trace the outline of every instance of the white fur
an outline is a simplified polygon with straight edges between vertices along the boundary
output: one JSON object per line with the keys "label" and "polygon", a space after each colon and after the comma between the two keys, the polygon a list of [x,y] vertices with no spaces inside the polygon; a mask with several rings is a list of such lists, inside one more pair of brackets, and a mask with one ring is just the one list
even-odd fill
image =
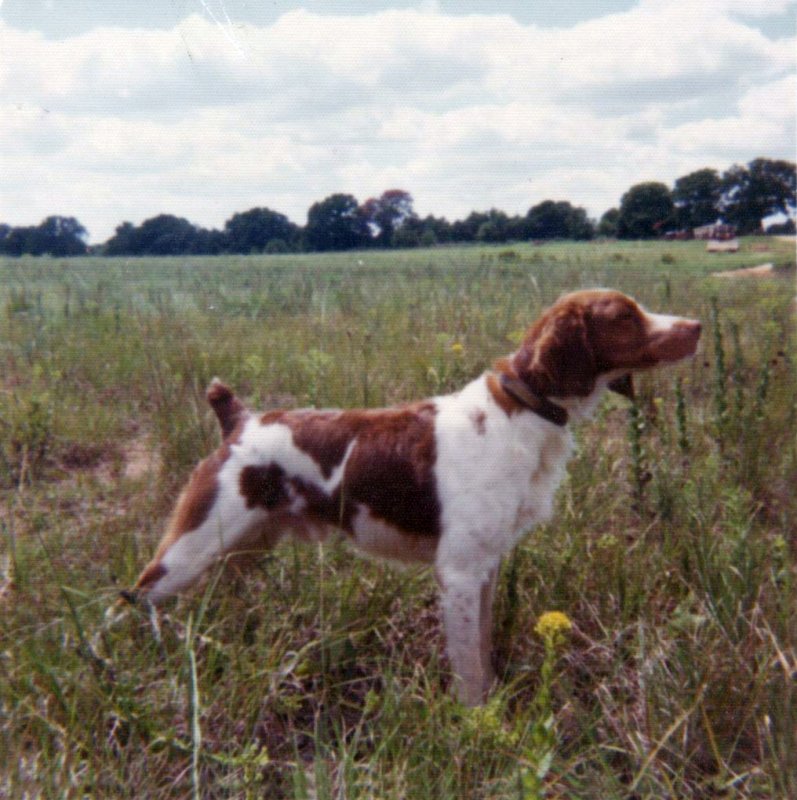
{"label": "white fur", "polygon": [[677,324],[683,320],[676,316],[661,314],[657,314],[645,311],[650,333],[657,332],[668,332]]}
{"label": "white fur", "polygon": [[[508,416],[497,404],[488,390],[486,376],[481,376],[458,393],[437,399],[436,437],[437,451],[436,472],[438,491],[443,512],[441,537],[436,564],[441,575],[453,572],[482,576],[492,569],[504,553],[512,548],[524,531],[550,517],[554,493],[562,476],[572,444],[569,428],[556,426],[534,414],[525,413]],[[484,414],[481,426],[474,425],[473,418],[476,413]]]}
{"label": "white fur", "polygon": [[435,568],[440,586],[447,645],[454,670],[458,697],[468,704],[480,703],[493,680],[489,660],[489,635],[493,591],[501,559],[530,528],[551,518],[556,489],[561,481],[572,446],[571,432],[530,412],[508,415],[498,406],[488,388],[486,375],[479,377],[460,392],[437,400],[436,436],[437,450],[436,477],[443,515]]}

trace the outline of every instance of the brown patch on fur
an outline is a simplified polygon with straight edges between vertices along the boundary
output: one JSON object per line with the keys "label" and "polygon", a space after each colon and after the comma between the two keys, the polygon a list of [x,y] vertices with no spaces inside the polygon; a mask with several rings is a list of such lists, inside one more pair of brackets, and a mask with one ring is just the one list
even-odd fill
{"label": "brown patch on fur", "polygon": [[246,466],[241,471],[239,483],[241,494],[245,498],[247,509],[261,506],[268,510],[272,510],[288,501],[289,497],[285,484],[285,469],[273,463],[265,466]]}
{"label": "brown patch on fur", "polygon": [[283,420],[292,430],[294,444],[317,462],[325,479],[329,478],[336,467],[341,463],[350,444],[364,426],[369,412],[343,411],[323,411],[307,410],[294,412],[286,416]]}
{"label": "brown patch on fur", "polygon": [[134,592],[159,581],[169,570],[161,563],[156,560],[148,564],[138,578],[134,587]]}
{"label": "brown patch on fur", "polygon": [[363,424],[357,435],[357,443],[347,463],[342,485],[345,499],[364,504],[372,515],[408,533],[431,536],[440,535],[440,507],[434,470],[437,455],[434,431],[435,406],[431,401],[378,412],[347,412],[363,414]]}
{"label": "brown patch on fur", "polygon": [[649,351],[650,339],[648,334],[645,314],[634,301],[618,292],[604,292],[600,293],[585,293],[586,315],[590,340],[599,368],[604,371],[622,367],[637,369],[655,365],[656,360]]}
{"label": "brown patch on fur", "polygon": [[512,366],[507,358],[502,358],[495,362],[494,367],[495,372],[488,374],[487,379],[487,388],[497,405],[509,416],[524,411],[526,408],[502,388],[498,375],[503,374],[514,376],[514,372]]}
{"label": "brown patch on fur", "polygon": [[262,425],[266,425],[282,421],[285,416],[294,412],[287,411],[283,409],[277,409],[275,410],[267,411],[260,416],[260,422]]}
{"label": "brown patch on fur", "polygon": [[207,518],[214,503],[218,492],[218,473],[226,458],[220,458],[219,454],[215,453],[201,462],[193,472],[188,485],[180,497],[175,512],[171,528],[178,536],[196,529],[202,525]]}
{"label": "brown patch on fur", "polygon": [[307,410],[272,412],[261,417],[263,424],[281,423],[291,428],[294,445],[316,461],[323,476],[327,479],[342,462],[352,442],[356,440],[338,489],[331,494],[297,476],[288,476],[287,481],[308,503],[307,513],[319,519],[351,531],[351,520],[361,503],[372,515],[406,532],[425,536],[440,535],[440,509],[434,470],[436,451],[434,432],[434,403],[422,402],[391,409],[376,410],[319,411]]}
{"label": "brown patch on fur", "polygon": [[306,501],[305,513],[314,521],[332,525],[351,533],[351,521],[356,509],[349,496],[344,497],[338,488],[331,495],[315,484],[306,481],[298,477],[293,477],[290,481],[291,488]]}
{"label": "brown patch on fur", "polygon": [[598,372],[594,351],[589,337],[585,316],[585,304],[560,301],[553,306],[538,320],[533,324],[513,360],[512,364],[514,371],[530,388],[533,393],[542,397],[556,397],[587,396],[592,392]]}
{"label": "brown patch on fur", "polygon": [[214,379],[207,391],[206,396],[208,402],[213,409],[218,419],[222,432],[223,439],[228,437],[233,431],[240,421],[248,415],[248,411],[244,405],[226,385],[216,379]]}
{"label": "brown patch on fur", "polygon": [[486,413],[481,409],[477,409],[472,412],[470,419],[476,430],[477,434],[483,436],[486,432]]}

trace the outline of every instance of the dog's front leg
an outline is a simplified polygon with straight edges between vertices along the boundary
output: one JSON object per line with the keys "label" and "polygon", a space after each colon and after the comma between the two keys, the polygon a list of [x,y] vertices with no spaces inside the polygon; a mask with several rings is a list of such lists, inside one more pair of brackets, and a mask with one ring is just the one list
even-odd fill
{"label": "dog's front leg", "polygon": [[493,598],[498,570],[496,566],[482,574],[442,572],[438,570],[437,576],[440,587],[448,654],[454,675],[454,690],[457,697],[464,705],[475,706],[483,702],[493,682],[493,672],[490,658]]}

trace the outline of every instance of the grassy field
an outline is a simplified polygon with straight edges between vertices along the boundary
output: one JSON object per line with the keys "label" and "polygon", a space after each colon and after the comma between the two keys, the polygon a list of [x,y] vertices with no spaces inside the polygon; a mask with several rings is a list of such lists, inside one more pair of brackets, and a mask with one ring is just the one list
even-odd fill
{"label": "grassy field", "polygon": [[[213,259],[0,260],[0,797],[19,798],[797,798],[797,477],[794,272],[794,244],[750,238],[737,255],[709,256],[701,243],[611,243]],[[218,431],[202,395],[211,377],[218,374],[254,406],[296,405],[342,406],[381,405],[451,390],[515,347],[526,325],[564,290],[597,285],[623,289],[654,310],[702,318],[705,335],[694,361],[641,379],[636,404],[608,397],[593,422],[577,430],[578,446],[551,525],[535,530],[504,564],[497,600],[494,659],[502,682],[488,706],[467,711],[450,699],[434,583],[426,571],[399,571],[354,557],[343,543],[314,548],[288,543],[258,560],[243,580],[219,569],[198,590],[165,606],[158,630],[141,610],[107,625],[104,611],[150,558],[175,495],[196,460],[216,445]],[[779,268],[771,278],[721,280],[709,273],[765,262]],[[566,613],[574,625],[568,634],[540,636],[534,626],[551,609]]]}

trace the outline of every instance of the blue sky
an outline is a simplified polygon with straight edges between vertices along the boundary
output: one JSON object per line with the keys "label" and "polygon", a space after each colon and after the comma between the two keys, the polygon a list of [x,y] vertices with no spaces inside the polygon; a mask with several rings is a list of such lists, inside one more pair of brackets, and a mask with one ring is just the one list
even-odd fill
{"label": "blue sky", "polygon": [[[285,11],[302,8],[324,15],[361,15],[390,8],[396,9],[419,8],[425,4],[408,0],[393,2],[378,0],[350,0],[346,2],[331,2],[327,0],[308,0],[301,2],[238,0],[159,0],[159,2],[127,0],[5,0],[3,14],[8,21],[18,27],[35,29],[52,38],[62,38],[84,32],[100,25],[118,25],[124,27],[169,28],[199,9],[208,15],[224,21],[243,21],[261,26],[273,24]],[[506,2],[491,0],[441,0],[435,3],[425,3],[427,8],[434,7],[445,15],[492,14],[507,14],[522,23],[554,27],[564,27],[592,18],[633,8],[634,0],[569,0],[513,0]]]}
{"label": "blue sky", "polygon": [[494,206],[515,214],[544,199],[568,199],[599,217],[633,182],[674,179],[704,165],[722,169],[760,156],[795,159],[796,48],[794,0],[620,0],[585,2],[447,0],[412,2],[255,2],[251,0],[162,0],[158,3],[102,0],[5,0],[0,7],[0,222],[31,225],[51,213],[75,215],[89,228],[92,242],[105,240],[124,219],[137,223],[160,212],[175,213],[207,227],[219,227],[235,212],[266,205],[303,224],[309,205],[336,191],[350,192],[361,200],[393,187],[412,192],[417,212],[455,217]]}

